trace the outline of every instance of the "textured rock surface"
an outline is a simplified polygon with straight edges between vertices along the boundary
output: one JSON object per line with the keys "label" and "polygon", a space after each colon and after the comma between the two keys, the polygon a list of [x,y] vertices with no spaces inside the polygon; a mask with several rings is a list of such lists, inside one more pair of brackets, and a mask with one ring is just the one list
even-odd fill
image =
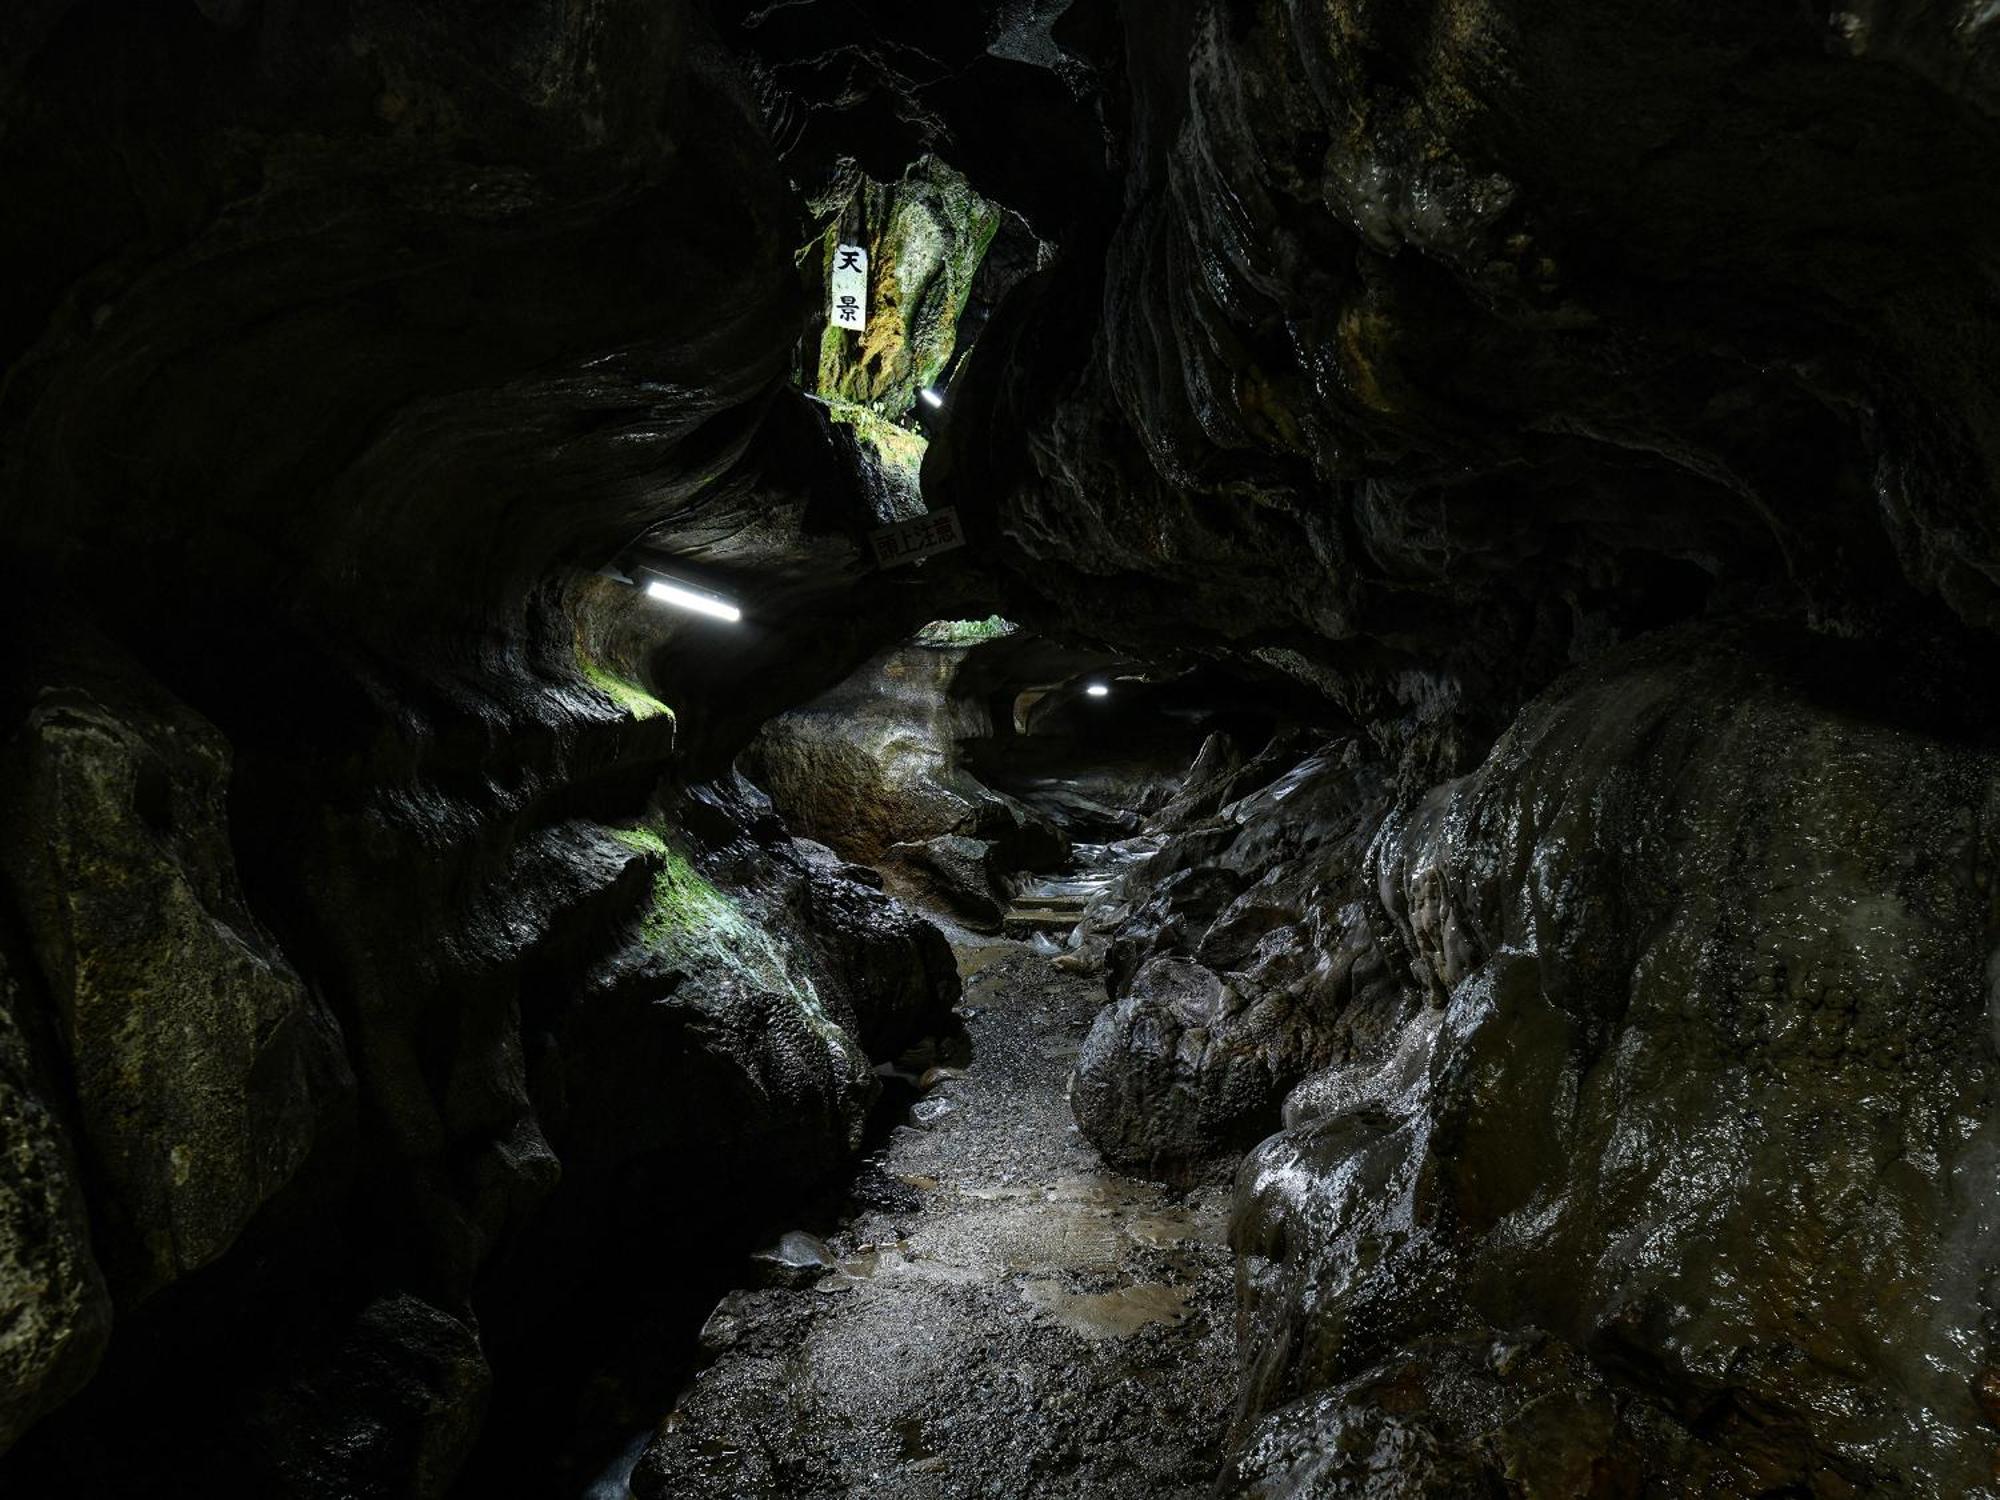
{"label": "textured rock surface", "polygon": [[271,1482],[285,1493],[424,1496],[445,1494],[477,1438],[491,1377],[471,1328],[413,1296],[402,1294],[382,1298],[360,1309],[321,1359],[300,1370],[289,1370],[257,1402],[256,1419],[282,1438],[285,1452],[273,1468]]}
{"label": "textured rock surface", "polygon": [[[964,743],[996,730],[988,703],[957,686],[976,648],[914,645],[883,654],[823,695],[767,724],[741,758],[745,773],[767,791],[790,824],[860,863],[880,862],[894,845],[929,846],[942,836],[997,845],[995,870],[1055,867],[1068,855],[1067,840],[1049,819],[985,785],[964,767]],[[946,844],[929,853],[949,857],[955,879],[967,856]],[[922,848],[903,851],[922,867],[937,864]],[[985,900],[1004,904],[1005,889],[988,888]],[[966,878],[956,883],[974,897],[980,882]]]}
{"label": "textured rock surface", "polygon": [[[1676,633],[1616,654],[1531,703],[1475,774],[1410,799],[1352,742],[1337,742],[1205,820],[1187,820],[1094,909],[1086,926],[1116,994],[1080,1055],[1071,1105],[1106,1155],[1161,1170],[1194,1170],[1284,1119],[1239,1172],[1236,1223],[1247,1360],[1230,1494],[1472,1493],[1543,1471],[1554,1494],[1672,1474],[1690,1493],[1986,1493],[1994,1442],[1981,1397],[1993,1359],[1984,1307],[2000,1230],[1985,1196],[1994,1072],[1988,971],[2000,932],[1987,871],[1998,759],[1964,732],[1968,683],[1950,654],[1891,656],[1770,626]],[[1573,1407],[1556,1448],[1533,1433]],[[1261,1012],[1294,1021],[1295,1034],[1247,1024]]]}
{"label": "textured rock surface", "polygon": [[1125,643],[1230,644],[1316,683],[1363,719],[1423,725],[1432,766],[1456,773],[1572,655],[1705,608],[1769,607],[1837,631],[1866,631],[1935,600],[1970,624],[1992,624],[1992,322],[1957,310],[1984,297],[1997,202],[1978,166],[1993,143],[1977,70],[1991,27],[1951,33],[1940,18],[1757,8],[1720,15],[1699,6],[1533,8],[1509,1],[1231,5],[1183,0],[1128,26],[1123,52],[1125,192],[1054,266],[1019,289],[989,327],[927,476],[1017,576],[1009,617],[1047,624],[1042,610]]}
{"label": "textured rock surface", "polygon": [[353,1085],[338,1029],[244,903],[224,811],[230,772],[228,745],[214,727],[149,685],[135,666],[104,654],[44,651],[30,706],[5,750],[4,857],[50,997],[89,1155],[110,1213],[101,1248],[123,1297],[132,1301],[223,1254],[262,1204],[298,1171],[328,1116],[345,1107]]}
{"label": "textured rock surface", "polygon": [[[786,379],[807,314],[791,250],[810,237],[748,81],[693,4],[502,7],[474,22],[436,7],[37,6],[1,27],[0,164],[16,198],[0,236],[10,295],[0,318],[0,458],[9,644],[0,679],[13,731],[5,870],[49,1016],[49,1115],[72,1097],[91,1245],[126,1302],[96,1379],[6,1456],[0,1486],[21,1493],[439,1495],[456,1482],[548,1486],[615,1422],[577,1394],[623,1353],[565,1343],[574,1314],[656,1331],[665,1346],[755,1218],[845,1161],[875,1088],[866,1046],[892,1046],[947,1008],[956,983],[934,934],[743,806],[702,814],[687,791],[724,772],[750,730],[936,614],[920,586],[857,588],[860,532],[877,521],[865,460]],[[641,960],[658,862],[614,836],[644,824],[668,835],[745,939]],[[590,573],[642,538],[741,599],[753,623],[729,644]],[[6,1367],[10,1428],[77,1383],[93,1339],[86,1295],[72,1346]],[[95,684],[37,704],[46,666],[95,631],[137,659],[114,696]],[[583,1039],[585,1015],[613,1011],[598,978],[630,959],[623,1036]],[[720,1181],[735,1193],[708,1238],[679,1235],[687,1198]],[[6,1253],[56,1267],[74,1234],[55,1213]],[[213,1382],[186,1379],[187,1349],[232,1349]],[[731,885],[728,846],[743,837],[769,857]],[[761,940],[781,951],[784,982],[755,982]]]}
{"label": "textured rock surface", "polygon": [[1220,1156],[1242,1151],[1271,1131],[1289,1087],[1329,1061],[1333,1048],[1316,1015],[1287,998],[1250,998],[1232,980],[1188,959],[1157,956],[1136,972],[1119,1002],[1100,1013],[1079,1056],[1072,1093],[1075,1121],[1110,1162],[1147,1175],[1182,1175]]}
{"label": "textured rock surface", "polygon": [[1345,739],[1300,759],[1288,735],[1243,765],[1231,766],[1218,749],[1202,757],[1184,790],[1155,820],[1165,844],[1095,902],[1085,921],[1085,951],[1099,955],[1115,1001],[1098,1019],[1078,1064],[1073,1103],[1078,1124],[1111,1159],[1178,1176],[1202,1172],[1278,1127],[1286,1095],[1300,1082],[1352,1046],[1353,1017],[1370,1009],[1356,1000],[1395,982],[1363,919],[1361,864],[1384,807],[1382,770]]}
{"label": "textured rock surface", "polygon": [[1977,1395],[1992,1360],[1983,1292],[2000,1228],[1984,1192],[1994,1073],[1986,974],[1999,932],[1985,874],[1998,761],[1935,727],[1856,718],[1852,685],[1880,665],[1842,648],[1748,630],[1713,643],[1672,637],[1607,662],[1529,708],[1477,774],[1388,819],[1370,851],[1371,877],[1406,987],[1378,1042],[1298,1090],[1288,1128],[1254,1152],[1240,1175],[1236,1235],[1251,1340],[1245,1411],[1254,1415],[1355,1377],[1416,1338],[1490,1327],[1512,1337],[1540,1329],[1665,1406],[1693,1441],[1677,1467],[1694,1489],[1974,1493],[1989,1483],[1993,1439]]}
{"label": "textured rock surface", "polygon": [[872,864],[892,844],[968,829],[975,813],[975,789],[955,772],[955,739],[971,727],[960,720],[948,689],[962,652],[915,646],[888,653],[812,703],[768,723],[745,753],[742,766],[799,832],[829,845],[851,860]]}
{"label": "textured rock surface", "polygon": [[[33,0],[0,20],[0,523],[7,756],[0,1212],[0,1335],[0,1488],[25,1494],[432,1494],[560,1486],[662,1408],[719,1264],[784,1228],[860,1139],[880,1061],[949,1003],[937,939],[847,864],[915,839],[1051,845],[1047,820],[953,782],[954,715],[999,693],[917,672],[907,702],[840,705],[862,748],[815,728],[761,766],[778,803],[837,853],[801,846],[728,773],[750,736],[937,617],[1001,611],[1072,662],[1032,681],[1056,717],[1081,661],[1290,689],[1169,797],[1182,753],[1044,782],[1048,817],[1108,838],[1149,810],[1161,852],[1094,911],[1072,968],[1101,965],[1113,1007],[1079,1061],[1078,1117],[1119,1160],[1194,1177],[1264,1130],[1239,1182],[1245,1381],[1224,1487],[1255,1493],[1991,1493],[1991,1331],[1992,631],[2000,621],[1995,25],[1976,4],[1533,6],[1521,0],[1061,0],[262,5]],[[937,266],[884,326],[922,332],[844,390],[904,402],[953,322],[980,331],[916,478],[916,434],[788,388],[818,367],[815,261],[862,178],[950,210],[935,256],[912,209],[884,266]],[[592,570],[641,546],[742,603],[741,629],[669,617]],[[958,505],[973,546],[915,569],[866,573],[864,532],[922,502]],[[102,634],[130,664],[79,673],[71,647]],[[978,274],[965,261],[996,204],[1010,209]],[[188,1381],[189,1349],[230,1351],[215,1382]]]}
{"label": "textured rock surface", "polygon": [[4,1145],[0,1145],[0,1446],[10,1445],[35,1419],[73,1394],[94,1369],[109,1331],[112,1308],[92,1252],[81,1177],[67,1129],[49,1107],[50,1073],[23,1022],[32,1021],[15,975],[0,956],[0,1122],[4,1122]]}
{"label": "textured rock surface", "polygon": [[1001,211],[972,192],[958,173],[929,157],[892,185],[863,181],[827,235],[822,262],[823,285],[830,284],[836,249],[841,242],[861,243],[869,252],[868,327],[857,335],[829,325],[823,335],[816,386],[819,395],[900,419],[918,405],[920,391],[935,386],[954,354],[960,317],[998,223]]}
{"label": "textured rock surface", "polygon": [[942,911],[976,931],[998,932],[1003,921],[1010,884],[1008,872],[991,842],[953,833],[889,846],[880,859],[885,883],[927,909]]}

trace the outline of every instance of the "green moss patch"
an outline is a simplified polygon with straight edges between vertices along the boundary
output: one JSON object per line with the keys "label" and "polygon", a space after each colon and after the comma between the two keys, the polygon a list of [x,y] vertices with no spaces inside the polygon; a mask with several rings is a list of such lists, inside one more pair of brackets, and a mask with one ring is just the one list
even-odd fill
{"label": "green moss patch", "polygon": [[850,1045],[849,1040],[827,1013],[811,979],[799,973],[781,941],[744,911],[736,900],[716,887],[658,832],[643,826],[611,831],[625,845],[656,860],[651,904],[641,921],[641,938],[691,975],[724,974],[758,990],[786,996],[796,1004],[809,1025],[839,1049]]}
{"label": "green moss patch", "polygon": [[838,398],[830,398],[827,402],[830,420],[853,428],[858,438],[874,453],[881,464],[900,471],[915,485],[929,443],[923,436],[881,416],[866,407]]}
{"label": "green moss patch", "polygon": [[[974,281],[1000,224],[1000,210],[973,192],[963,176],[928,157],[894,184],[864,182],[859,190],[861,216],[869,228],[869,305],[867,330],[856,334],[828,326],[822,341],[815,389],[824,399],[845,401],[895,419],[914,408],[920,391],[940,378],[955,351],[958,325]],[[829,279],[841,233],[836,222],[820,247],[824,275]]]}
{"label": "green moss patch", "polygon": [[926,625],[914,637],[916,643],[925,646],[958,646],[974,644],[1011,635],[1018,630],[1017,626],[997,614],[982,620],[936,621]]}
{"label": "green moss patch", "polygon": [[616,674],[607,667],[591,658],[579,647],[576,658],[579,670],[589,683],[636,720],[644,721],[663,716],[672,721],[677,719],[672,708],[637,684]]}

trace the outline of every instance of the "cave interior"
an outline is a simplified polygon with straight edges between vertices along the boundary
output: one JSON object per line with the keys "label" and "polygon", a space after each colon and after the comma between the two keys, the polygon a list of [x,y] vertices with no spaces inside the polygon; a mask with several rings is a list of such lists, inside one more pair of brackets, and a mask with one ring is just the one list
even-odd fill
{"label": "cave interior", "polygon": [[1305,1500],[2000,1497],[2000,16],[1987,0],[479,0],[14,0],[0,32],[0,1495],[28,1500],[823,1500]]}

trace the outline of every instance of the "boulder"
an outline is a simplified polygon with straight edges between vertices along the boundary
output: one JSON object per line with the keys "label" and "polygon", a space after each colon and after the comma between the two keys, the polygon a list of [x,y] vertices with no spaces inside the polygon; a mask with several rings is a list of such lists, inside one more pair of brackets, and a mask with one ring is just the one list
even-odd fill
{"label": "boulder", "polygon": [[1284,1100],[1293,1085],[1331,1060],[1331,1037],[1310,1009],[1286,993],[1246,993],[1231,975],[1221,975],[1190,959],[1161,956],[1148,960],[1119,1001],[1100,1012],[1082,1047],[1071,1086],[1071,1112],[1084,1134],[1111,1164],[1141,1176],[1189,1177],[1242,1151],[1278,1127]]}
{"label": "boulder", "polygon": [[44,976],[77,1101],[82,1143],[108,1215],[99,1248],[122,1298],[136,1300],[218,1257],[303,1163],[327,1117],[347,1106],[353,1086],[338,1027],[252,913],[238,881],[226,813],[231,753],[220,732],[106,647],[81,642],[37,659],[37,691],[4,750],[6,787],[0,795],[0,862],[25,918],[32,953]]}
{"label": "boulder", "polygon": [[941,835],[924,841],[894,845],[884,852],[880,862],[890,889],[919,906],[942,911],[976,931],[999,932],[1005,917],[1011,888],[992,843],[959,835]]}

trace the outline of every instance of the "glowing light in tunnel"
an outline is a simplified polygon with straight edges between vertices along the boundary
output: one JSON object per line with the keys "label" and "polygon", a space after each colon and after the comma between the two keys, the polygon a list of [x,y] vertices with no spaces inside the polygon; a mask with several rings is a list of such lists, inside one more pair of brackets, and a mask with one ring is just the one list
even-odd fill
{"label": "glowing light in tunnel", "polygon": [[942,407],[944,399],[943,395],[934,389],[926,388],[920,392],[921,398],[932,407]]}
{"label": "glowing light in tunnel", "polygon": [[1087,686],[1085,691],[1088,696],[1095,698],[1109,697],[1110,689],[1108,685],[1100,683],[1092,683]]}
{"label": "glowing light in tunnel", "polygon": [[740,609],[729,601],[664,580],[653,580],[646,585],[645,593],[650,598],[709,617],[729,622],[739,622],[742,617]]}

